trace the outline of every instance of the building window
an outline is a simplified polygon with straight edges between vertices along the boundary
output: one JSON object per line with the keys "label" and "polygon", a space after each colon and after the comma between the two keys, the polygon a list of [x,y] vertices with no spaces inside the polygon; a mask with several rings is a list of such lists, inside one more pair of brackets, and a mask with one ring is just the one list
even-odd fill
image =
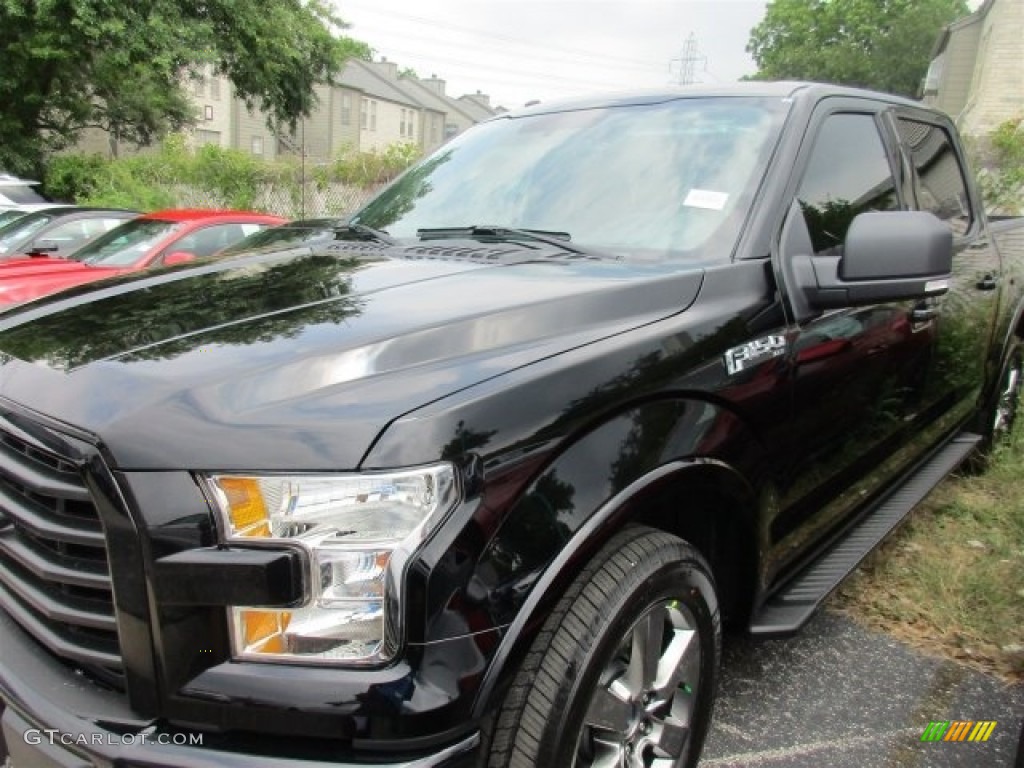
{"label": "building window", "polygon": [[409,113],[407,127],[407,137],[411,139],[414,138],[414,122],[413,117],[414,113],[413,110],[409,110]]}
{"label": "building window", "polygon": [[221,96],[221,82],[219,77],[215,76],[210,81],[210,95],[213,100],[220,100]]}
{"label": "building window", "polygon": [[437,133],[438,133],[438,115],[432,115],[430,122],[430,141],[435,143],[438,139]]}
{"label": "building window", "polygon": [[459,129],[457,123],[446,123],[445,128],[445,140],[449,139],[453,137],[459,133]]}
{"label": "building window", "polygon": [[194,95],[198,97],[203,96],[205,88],[205,80],[204,76],[200,75],[194,82]]}
{"label": "building window", "polygon": [[195,131],[195,141],[197,145],[205,145],[210,144],[219,146],[220,142],[220,132],[199,129]]}
{"label": "building window", "polygon": [[351,124],[351,96],[348,94],[342,94],[341,99],[341,110],[340,114],[341,124],[346,126]]}
{"label": "building window", "polygon": [[400,136],[404,137],[406,133],[406,110],[401,108],[400,125]]}
{"label": "building window", "polygon": [[377,123],[377,101],[363,98],[361,104],[361,120],[360,124],[362,129],[372,131],[376,131]]}
{"label": "building window", "polygon": [[208,121],[213,120],[213,107],[210,105],[205,105],[204,110],[204,119]]}
{"label": "building window", "polygon": [[251,141],[251,153],[255,155],[263,155],[263,136],[252,136]]}

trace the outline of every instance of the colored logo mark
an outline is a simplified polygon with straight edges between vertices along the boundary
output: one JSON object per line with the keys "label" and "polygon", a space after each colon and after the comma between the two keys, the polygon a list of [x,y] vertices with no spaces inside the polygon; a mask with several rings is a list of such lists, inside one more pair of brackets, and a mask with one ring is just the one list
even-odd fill
{"label": "colored logo mark", "polygon": [[931,721],[922,734],[921,741],[931,742],[944,741],[956,741],[983,742],[988,740],[997,725],[997,721]]}

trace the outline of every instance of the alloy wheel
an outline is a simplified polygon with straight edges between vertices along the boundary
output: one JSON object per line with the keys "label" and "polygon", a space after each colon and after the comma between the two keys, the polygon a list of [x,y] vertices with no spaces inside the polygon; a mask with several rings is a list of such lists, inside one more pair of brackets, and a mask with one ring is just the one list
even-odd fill
{"label": "alloy wheel", "polygon": [[680,600],[666,600],[651,606],[625,634],[615,655],[603,671],[587,708],[576,751],[574,766],[581,768],[668,768],[684,764],[688,751],[691,722],[695,711],[701,664],[701,649],[696,620],[690,610]]}

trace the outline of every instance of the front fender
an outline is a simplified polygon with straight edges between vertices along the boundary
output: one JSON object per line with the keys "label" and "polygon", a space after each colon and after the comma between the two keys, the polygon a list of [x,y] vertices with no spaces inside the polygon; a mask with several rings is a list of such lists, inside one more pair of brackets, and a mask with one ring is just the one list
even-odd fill
{"label": "front fender", "polygon": [[[473,705],[473,716],[480,719],[487,713],[496,694],[511,677],[555,604],[587,562],[618,530],[643,514],[646,500],[659,496],[665,489],[703,486],[711,476],[728,481],[729,491],[749,513],[741,523],[749,537],[747,541],[753,550],[753,512],[756,502],[753,489],[736,469],[712,459],[691,458],[669,461],[638,477],[592,512],[566,541],[562,542],[558,551],[531,583],[530,591],[525,595],[511,624],[507,626],[489,664]],[[708,512],[700,508],[694,508],[695,513]],[[509,522],[515,526],[515,517]]]}
{"label": "front fender", "polygon": [[[726,515],[729,508],[756,509],[755,495],[744,478],[763,466],[764,452],[752,431],[724,404],[694,397],[670,397],[635,404],[556,444],[545,443],[526,453],[520,450],[478,461],[470,475],[471,497],[428,543],[407,572],[410,618],[408,638],[414,643],[431,643],[456,637],[502,631],[521,622],[525,605],[548,593],[537,585],[550,574],[561,576],[559,564],[569,550],[577,559],[603,543],[606,521],[614,529],[640,514],[644,493],[657,486],[661,476],[679,479],[683,467],[696,482],[699,467],[702,487],[707,487],[709,466],[734,478],[717,484],[744,498],[742,502],[720,505],[715,514]],[[748,528],[750,542],[757,542],[757,532]],[[593,537],[590,526],[597,525],[600,536]],[[667,531],[675,528],[664,520]]]}
{"label": "front fender", "polygon": [[[483,505],[501,519],[485,521],[487,528],[494,531],[480,555],[473,577],[474,592],[487,600],[496,625],[506,625],[515,619],[531,586],[581,528],[606,503],[661,466],[680,460],[714,458],[730,466],[750,467],[756,463],[758,442],[736,414],[721,404],[707,400],[674,398],[654,400],[635,406],[607,420],[563,446],[541,466],[535,468],[527,486],[511,503]],[[500,463],[485,478],[485,487],[501,473]]]}

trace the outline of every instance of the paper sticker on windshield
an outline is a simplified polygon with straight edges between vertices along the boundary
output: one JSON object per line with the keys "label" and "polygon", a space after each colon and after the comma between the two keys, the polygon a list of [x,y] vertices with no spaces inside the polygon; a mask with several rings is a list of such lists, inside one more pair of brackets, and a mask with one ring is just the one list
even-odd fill
{"label": "paper sticker on windshield", "polygon": [[683,203],[684,206],[694,207],[712,210],[723,210],[729,198],[729,194],[715,191],[693,188],[688,193]]}

